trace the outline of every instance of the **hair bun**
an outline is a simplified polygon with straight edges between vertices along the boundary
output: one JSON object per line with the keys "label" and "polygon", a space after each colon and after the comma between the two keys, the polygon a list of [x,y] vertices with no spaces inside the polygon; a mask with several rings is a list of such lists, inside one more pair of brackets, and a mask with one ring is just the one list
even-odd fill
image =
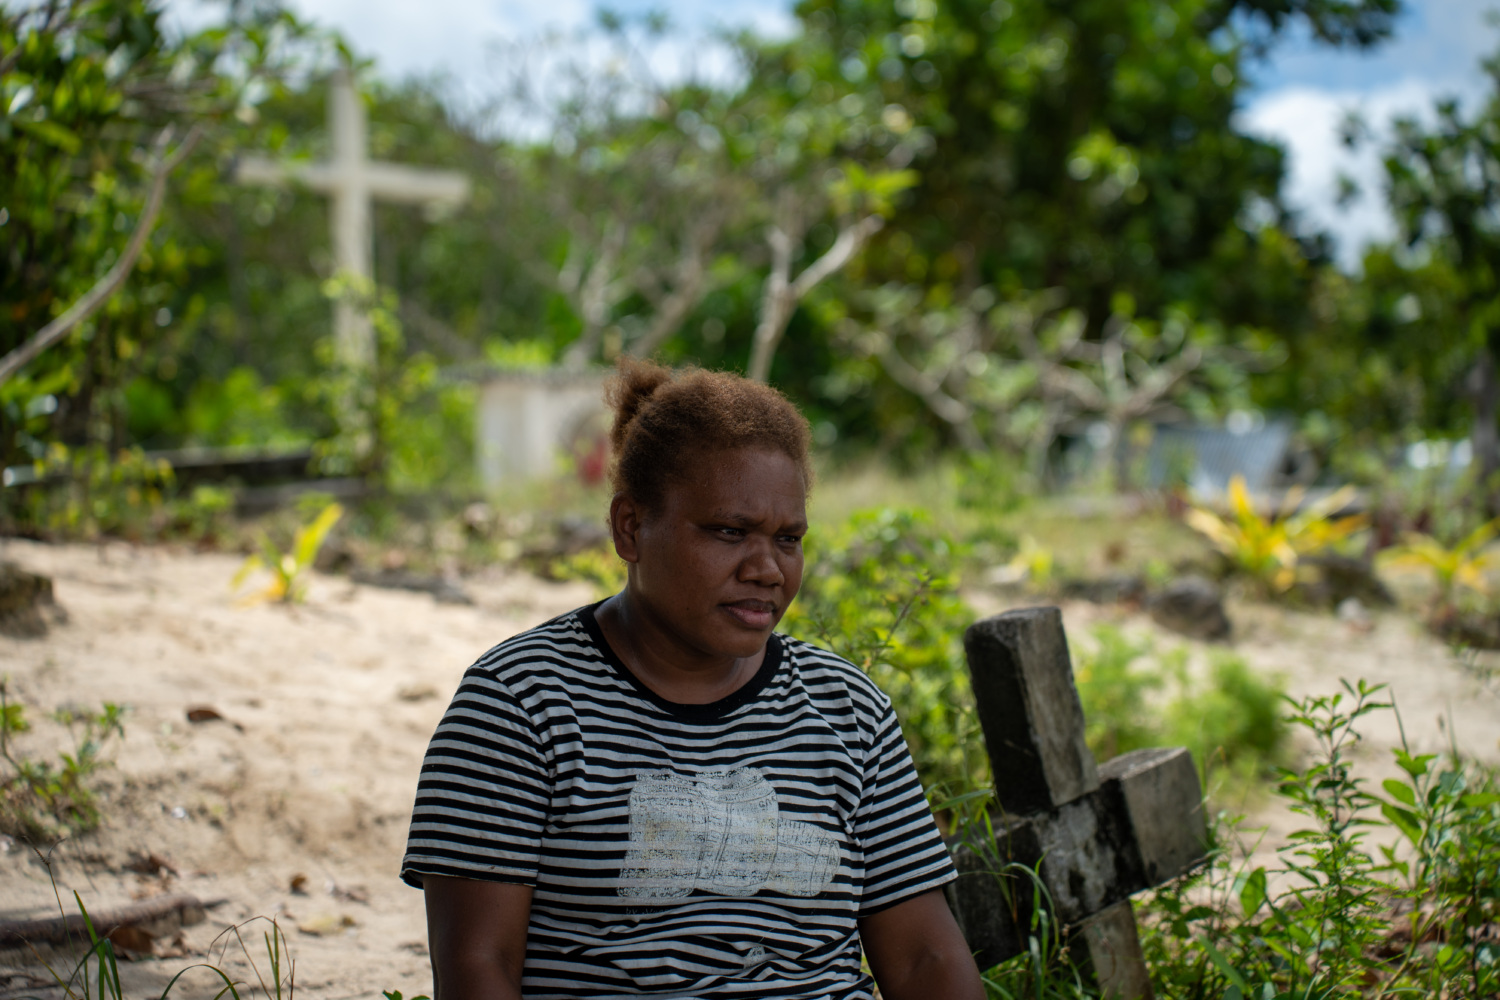
{"label": "hair bun", "polygon": [[621,452],[631,424],[639,414],[642,408],[658,389],[673,379],[672,369],[653,362],[621,355],[616,364],[616,374],[606,383],[605,400],[614,413],[614,421],[611,430],[611,444],[616,455]]}
{"label": "hair bun", "polygon": [[805,486],[811,484],[812,472],[808,458],[810,428],[796,408],[776,389],[729,372],[715,372],[692,366],[679,371],[641,359],[621,357],[605,390],[605,401],[613,409],[611,482],[617,495],[628,495],[645,509],[658,509],[669,482],[682,477],[705,454],[741,448],[764,448],[782,452],[797,465]]}

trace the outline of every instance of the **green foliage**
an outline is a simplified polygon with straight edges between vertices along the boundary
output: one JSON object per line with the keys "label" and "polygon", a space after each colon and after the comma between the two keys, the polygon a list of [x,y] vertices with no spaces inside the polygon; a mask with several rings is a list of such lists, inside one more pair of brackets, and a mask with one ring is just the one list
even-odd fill
{"label": "green foliage", "polygon": [[924,785],[941,799],[966,793],[983,785],[988,771],[961,646],[962,633],[974,618],[956,591],[964,549],[937,526],[924,511],[885,509],[857,512],[844,524],[809,535],[802,592],[781,623],[784,631],[834,651],[864,669],[893,702]]}
{"label": "green foliage", "polygon": [[0,512],[0,525],[22,525],[41,535],[92,538],[108,534],[139,538],[150,531],[153,518],[161,511],[175,480],[173,470],[166,461],[150,459],[137,445],[111,455],[100,445],[71,448],[54,441],[43,456],[30,464],[38,483],[21,490],[7,490],[12,509]]}
{"label": "green foliage", "polygon": [[373,367],[357,366],[338,356],[332,337],[319,341],[316,352],[322,370],[304,388],[328,417],[334,432],[318,442],[319,463],[325,471],[374,475],[395,490],[420,491],[462,485],[472,464],[474,391],[471,385],[440,382],[436,360],[424,352],[408,353],[395,293],[344,274],[324,284],[329,300],[350,302],[367,316],[375,333],[376,351]]}
{"label": "green foliage", "polygon": [[272,576],[270,583],[244,600],[248,603],[273,600],[285,603],[300,603],[305,599],[307,583],[301,577],[315,562],[319,551],[334,526],[343,515],[343,507],[337,503],[329,503],[311,522],[296,529],[291,548],[284,553],[265,533],[260,538],[261,552],[248,556],[232,580],[231,587],[237,589],[254,573],[262,570],[269,571]]}
{"label": "green foliage", "polygon": [[1409,907],[1400,926],[1413,947],[1432,940],[1439,944],[1424,957],[1431,963],[1425,975],[1429,992],[1486,997],[1500,991],[1500,943],[1491,931],[1500,919],[1500,783],[1493,772],[1462,761],[1456,753],[1444,759],[1434,755],[1414,755],[1404,746],[1395,755],[1404,777],[1388,779],[1382,784],[1390,799],[1379,802],[1382,816],[1405,837],[1408,851],[1400,852],[1386,845],[1380,848],[1391,868],[1401,876],[1400,894]]}
{"label": "green foliage", "polygon": [[186,498],[178,498],[168,504],[169,529],[175,535],[181,535],[192,541],[203,544],[210,544],[228,528],[234,508],[234,495],[229,489],[203,484],[194,487]]}
{"label": "green foliage", "polygon": [[1279,709],[1284,696],[1281,678],[1262,678],[1238,656],[1221,652],[1212,655],[1207,676],[1198,679],[1188,669],[1185,649],[1178,648],[1156,658],[1150,640],[1133,640],[1114,626],[1099,626],[1092,632],[1098,648],[1078,653],[1075,680],[1084,712],[1088,745],[1100,761],[1140,748],[1168,745],[1188,746],[1205,775],[1222,771],[1240,783],[1269,775],[1286,754],[1288,729]]}
{"label": "green foliage", "polygon": [[184,406],[185,439],[193,444],[222,447],[274,447],[306,443],[306,436],[293,429],[289,423],[285,390],[278,386],[264,384],[260,376],[253,368],[242,366],[230,371],[222,380],[206,377],[194,386]]}
{"label": "green foliage", "polygon": [[[1306,822],[1277,852],[1279,864],[1271,869],[1243,865],[1241,848],[1225,839],[1238,821],[1216,828],[1208,867],[1156,893],[1146,906],[1144,944],[1160,996],[1167,998],[1259,998],[1431,996],[1486,997],[1500,985],[1497,945],[1485,929],[1500,915],[1500,796],[1494,772],[1458,758],[1415,755],[1403,746],[1394,756],[1405,777],[1384,782],[1388,800],[1371,792],[1351,768],[1361,718],[1390,706],[1377,700],[1382,689],[1359,683],[1331,696],[1310,697],[1294,704],[1291,720],[1311,738],[1317,750],[1301,769],[1284,769],[1278,792]],[[1368,845],[1389,833],[1406,842],[1404,847],[1381,844],[1377,856]]]}
{"label": "green foliage", "polygon": [[[1213,0],[1059,6],[1036,2],[807,0],[793,38],[732,41],[745,72],[731,85],[692,80],[668,86],[632,69],[669,37],[658,19],[612,18],[590,37],[515,48],[515,75],[495,109],[554,123],[544,141],[512,140],[429,84],[388,85],[357,64],[376,157],[462,169],[474,186],[463,211],[435,221],[414,208],[381,205],[373,219],[377,282],[400,300],[338,282],[326,290],[327,207],[315,192],[225,184],[225,165],[243,150],[304,161],[326,155],[325,89],[313,66],[333,48],[273,5],[231,4],[224,24],[181,39],[165,31],[151,0],[6,10],[0,48],[9,54],[0,86],[0,204],[10,205],[0,350],[8,349],[80,295],[113,259],[138,214],[146,179],[141,154],[165,126],[204,122],[208,140],[172,179],[171,196],[134,279],[98,317],[1,388],[3,466],[42,457],[52,443],[91,447],[320,443],[329,470],[376,475],[401,492],[467,486],[472,388],[436,377],[449,366],[525,367],[633,352],[736,368],[752,356],[758,319],[786,320],[771,376],[814,416],[823,441],[917,458],[940,444],[999,445],[1039,474],[1056,433],[1083,415],[1120,429],[1174,409],[1212,416],[1251,397],[1249,377],[1274,351],[1361,295],[1329,277],[1324,248],[1280,209],[1281,152],[1235,125],[1258,47],[1301,25],[1326,45],[1369,45],[1388,32],[1392,2]],[[328,292],[366,301],[382,337],[382,364],[367,385],[355,385],[318,343],[328,330]],[[790,247],[790,279],[837,248],[860,220],[885,225],[781,312],[767,307],[773,244]],[[536,81],[573,79],[578,85],[542,95]],[[1018,490],[998,479],[996,500]]]}
{"label": "green foliage", "polygon": [[[160,4],[147,0],[113,2],[6,5],[0,12],[0,193],[3,265],[0,269],[0,355],[16,348],[81,297],[112,266],[140,219],[150,173],[148,151],[173,132],[180,137],[191,123],[206,129],[209,140],[172,178],[172,202],[201,202],[220,182],[227,123],[251,117],[270,80],[294,63],[307,35],[293,17],[267,5],[236,11],[228,23],[180,38],[165,29]],[[129,281],[103,308],[0,388],[0,466],[47,459],[54,445],[113,454],[139,441],[128,438],[133,416],[140,430],[168,421],[157,381],[180,373],[186,329],[201,306],[193,288],[194,258],[182,234],[163,224],[151,235]]]}
{"label": "green foliage", "polygon": [[1036,492],[1036,484],[1028,474],[1023,464],[1012,455],[997,450],[989,452],[964,452],[957,456],[949,473],[952,480],[950,487],[959,508],[982,512],[990,520],[1018,509],[1024,505],[1026,498]]}
{"label": "green foliage", "polygon": [[1155,745],[1161,728],[1151,709],[1152,695],[1166,686],[1167,678],[1162,672],[1139,668],[1137,661],[1151,649],[1149,642],[1133,642],[1115,627],[1099,627],[1092,632],[1099,646],[1094,653],[1078,655],[1075,679],[1086,722],[1086,740],[1097,759],[1104,760],[1134,749]]}
{"label": "green foliage", "polygon": [[1184,680],[1180,672],[1174,674],[1179,684],[1178,693],[1164,706],[1165,744],[1187,746],[1206,774],[1223,767],[1231,778],[1245,779],[1258,778],[1288,754],[1289,727],[1281,709],[1285,698],[1283,677],[1263,678],[1239,656],[1218,651],[1211,656],[1208,678],[1196,684]]}
{"label": "green foliage", "polygon": [[98,713],[78,708],[59,708],[50,718],[67,728],[72,738],[72,751],[59,753],[57,761],[38,759],[15,748],[15,737],[32,729],[22,704],[9,701],[9,680],[0,676],[0,757],[7,773],[0,775],[0,830],[34,846],[95,830],[103,818],[93,780],[100,770],[111,765],[104,752],[111,738],[124,739],[122,706],[106,702]]}
{"label": "green foliage", "polygon": [[[1494,771],[1456,756],[1415,755],[1404,745],[1394,753],[1403,776],[1383,782],[1388,799],[1374,794],[1350,770],[1361,718],[1389,706],[1378,701],[1381,689],[1360,682],[1335,695],[1293,701],[1289,721],[1304,730],[1316,749],[1299,769],[1282,769],[1278,792],[1307,823],[1277,851],[1278,866],[1252,868],[1243,860],[1252,846],[1239,843],[1243,817],[1217,817],[1210,829],[1207,865],[1156,891],[1135,907],[1156,995],[1166,1000],[1316,1000],[1412,996],[1486,998],[1500,989],[1500,946],[1492,931],[1500,912],[1500,781]],[[1064,932],[1047,921],[1044,891],[1032,872],[1010,865],[1011,885],[1031,886],[1034,910],[1026,932],[1028,952],[983,973],[991,997],[1097,998],[1100,993],[1072,963]],[[994,843],[993,830],[974,838],[977,850]],[[1380,845],[1378,859],[1367,846],[1392,836],[1401,843]]]}
{"label": "green foliage", "polygon": [[[994,870],[1008,894],[1015,892],[1017,885],[1029,888],[1030,899],[1025,911],[1030,914],[1026,934],[1026,949],[1022,954],[982,972],[981,977],[988,997],[995,1000],[1083,1000],[1096,995],[1087,978],[1071,962],[1065,930],[1052,915],[1048,893],[1039,875],[1028,867],[1014,863],[1002,865],[995,858]],[[996,843],[991,834],[985,843]]]}
{"label": "green foliage", "polygon": [[[209,950],[220,943],[219,965],[203,962],[190,965],[174,974],[159,994],[160,1000],[168,1000],[181,977],[195,970],[204,969],[223,984],[213,996],[213,1000],[241,1000],[240,990],[248,984],[231,977],[223,968],[228,951],[228,939],[232,936],[238,944],[244,961],[256,977],[259,995],[270,1000],[293,1000],[295,992],[295,964],[291,959],[285,934],[274,918],[255,918],[243,924],[231,926],[221,933]],[[41,961],[64,1000],[126,1000],[119,972],[120,957],[112,940],[100,935],[79,894],[75,890],[73,897],[88,937],[88,946],[66,976],[45,959]],[[271,929],[263,934],[269,984],[244,940],[240,929],[256,920],[266,920]],[[246,996],[254,995],[255,990],[245,989]]]}
{"label": "green foliage", "polygon": [[627,579],[627,567],[609,544],[589,548],[576,552],[555,556],[534,564],[535,571],[546,578],[557,580],[581,580],[593,585],[597,599],[609,597],[623,590]]}

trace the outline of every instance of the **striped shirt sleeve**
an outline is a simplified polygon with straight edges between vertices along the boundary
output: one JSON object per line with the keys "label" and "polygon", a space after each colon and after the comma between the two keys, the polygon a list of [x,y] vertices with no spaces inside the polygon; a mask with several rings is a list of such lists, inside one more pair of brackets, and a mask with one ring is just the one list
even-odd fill
{"label": "striped shirt sleeve", "polygon": [[539,850],[550,806],[550,769],[529,715],[510,690],[483,667],[470,667],[430,742],[419,780],[413,816],[401,877],[408,884],[420,887],[423,876],[428,874],[536,885]]}
{"label": "striped shirt sleeve", "polygon": [[882,699],[883,712],[866,766],[865,793],[856,815],[855,829],[864,851],[865,871],[859,913],[865,917],[954,880],[957,874],[933,817],[890,702]]}

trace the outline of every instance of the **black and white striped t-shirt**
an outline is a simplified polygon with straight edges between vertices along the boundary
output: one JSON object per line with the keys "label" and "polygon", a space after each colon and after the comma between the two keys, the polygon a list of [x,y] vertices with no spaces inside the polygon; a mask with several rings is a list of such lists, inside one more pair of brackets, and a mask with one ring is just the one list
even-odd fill
{"label": "black and white striped t-shirt", "polygon": [[426,873],[534,885],[522,986],[527,998],[636,997],[864,1000],[873,993],[861,969],[857,920],[955,878],[888,699],[853,664],[801,641],[774,635],[758,674],[735,694],[709,705],[671,704],[644,687],[609,650],[590,608],[583,608],[512,638],[489,651],[468,671],[430,744],[421,774],[402,878],[417,887]]}

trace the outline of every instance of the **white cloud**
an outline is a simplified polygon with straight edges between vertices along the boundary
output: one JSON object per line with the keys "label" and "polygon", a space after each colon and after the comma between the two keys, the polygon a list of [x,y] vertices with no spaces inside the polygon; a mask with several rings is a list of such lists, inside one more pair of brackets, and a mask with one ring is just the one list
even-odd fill
{"label": "white cloud", "polygon": [[[629,12],[663,9],[674,30],[649,50],[650,70],[657,80],[668,83],[692,77],[726,84],[734,79],[737,70],[729,50],[713,41],[714,32],[724,28],[748,28],[765,37],[787,37],[796,29],[790,0],[685,0],[605,2],[598,0],[432,0],[421,4],[403,0],[288,0],[289,6],[309,23],[340,31],[358,56],[374,59],[374,74],[391,81],[414,77],[443,77],[450,87],[449,96],[465,106],[478,107],[510,89],[513,72],[547,72],[534,66],[518,67],[516,49],[551,33],[567,33],[591,24],[600,5]],[[223,0],[168,0],[168,17],[182,27],[198,29],[223,17]],[[506,120],[525,118],[524,113],[507,113]]]}
{"label": "white cloud", "polygon": [[[426,4],[401,0],[290,0],[289,6],[307,21],[341,31],[359,55],[374,58],[377,74],[389,79],[446,74],[468,92],[482,91],[493,79],[493,50],[497,43],[520,42],[550,31],[568,31],[590,24],[599,5],[598,0],[430,0]],[[689,36],[700,36],[720,26],[747,27],[763,35],[778,37],[789,35],[795,25],[788,0],[726,0],[717,4],[694,0],[668,0],[664,3],[602,4],[627,9],[663,9],[673,26]],[[180,24],[201,26],[222,16],[223,0],[169,0],[169,15]],[[702,46],[683,45],[682,54],[667,56],[669,73],[675,64],[690,62],[688,49],[702,50]]]}
{"label": "white cloud", "polygon": [[[1395,234],[1394,224],[1384,206],[1384,172],[1380,153],[1393,119],[1407,116],[1430,122],[1435,102],[1444,97],[1458,97],[1470,109],[1484,92],[1480,79],[1473,78],[1445,86],[1428,79],[1410,77],[1370,90],[1336,90],[1305,86],[1284,87],[1256,98],[1240,116],[1240,126],[1248,132],[1280,142],[1288,151],[1289,168],[1285,192],[1289,204],[1298,210],[1309,225],[1332,233],[1337,241],[1339,262],[1348,270],[1357,270],[1365,248],[1371,243],[1391,239]],[[1370,127],[1373,139],[1350,151],[1339,139],[1339,126],[1351,111],[1361,116]],[[1353,179],[1362,193],[1345,207],[1337,205],[1339,175]]]}

